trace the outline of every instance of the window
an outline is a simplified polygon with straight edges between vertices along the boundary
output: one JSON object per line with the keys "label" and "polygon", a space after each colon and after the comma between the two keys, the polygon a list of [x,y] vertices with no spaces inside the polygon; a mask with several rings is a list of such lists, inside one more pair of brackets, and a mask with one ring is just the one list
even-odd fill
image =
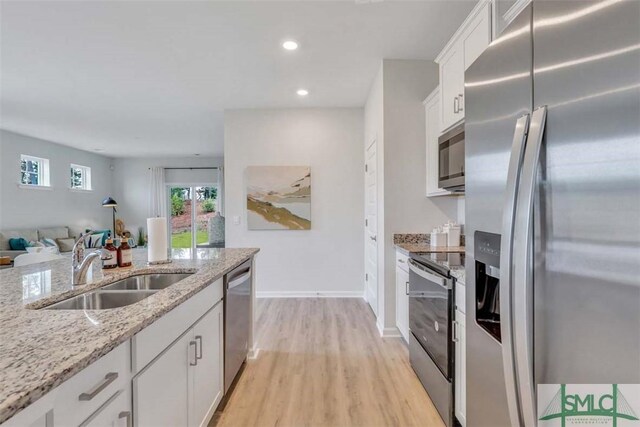
{"label": "window", "polygon": [[49,185],[49,160],[47,159],[40,158],[27,155],[21,155],[21,180],[20,182],[22,185],[48,187]]}
{"label": "window", "polygon": [[72,164],[70,166],[70,177],[71,189],[90,191],[92,189],[91,184],[91,169],[90,167]]}

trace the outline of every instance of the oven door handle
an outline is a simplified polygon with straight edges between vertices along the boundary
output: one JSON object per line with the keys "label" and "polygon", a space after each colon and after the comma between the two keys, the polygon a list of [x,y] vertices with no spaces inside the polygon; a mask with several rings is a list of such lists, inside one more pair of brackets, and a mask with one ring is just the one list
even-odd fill
{"label": "oven door handle", "polygon": [[411,259],[408,260],[409,269],[419,276],[429,281],[438,285],[447,290],[452,290],[452,281],[443,277],[429,272],[424,269]]}

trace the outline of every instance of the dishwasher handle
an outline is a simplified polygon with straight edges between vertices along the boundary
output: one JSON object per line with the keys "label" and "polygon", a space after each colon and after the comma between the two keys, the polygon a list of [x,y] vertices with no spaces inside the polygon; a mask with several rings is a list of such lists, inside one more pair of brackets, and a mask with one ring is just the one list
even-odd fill
{"label": "dishwasher handle", "polygon": [[246,282],[246,280],[250,278],[251,276],[251,271],[249,270],[248,272],[240,276],[241,277],[234,278],[234,280],[229,281],[227,285],[227,290],[231,289],[240,285]]}

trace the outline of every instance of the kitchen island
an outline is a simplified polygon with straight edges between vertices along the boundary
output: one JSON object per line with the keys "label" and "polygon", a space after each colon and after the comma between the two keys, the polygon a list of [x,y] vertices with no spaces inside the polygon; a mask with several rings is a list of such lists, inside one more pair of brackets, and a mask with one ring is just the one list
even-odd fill
{"label": "kitchen island", "polygon": [[[0,271],[0,423],[6,421],[74,376],[123,344],[130,345],[135,356],[135,346],[128,341],[178,307],[207,292],[221,300],[223,275],[255,255],[259,249],[198,249],[194,256],[187,250],[174,250],[172,263],[148,267],[146,260],[146,250],[134,250],[134,266],[105,272],[96,261],[89,272],[86,285],[72,287],[71,282],[71,260],[67,257],[54,261]],[[48,310],[42,308],[75,295],[89,291],[130,276],[150,273],[192,273],[192,275],[133,304],[113,309],[99,310]],[[129,371],[135,373],[135,365]],[[47,420],[42,425],[51,425]],[[78,396],[67,396],[72,400]]]}

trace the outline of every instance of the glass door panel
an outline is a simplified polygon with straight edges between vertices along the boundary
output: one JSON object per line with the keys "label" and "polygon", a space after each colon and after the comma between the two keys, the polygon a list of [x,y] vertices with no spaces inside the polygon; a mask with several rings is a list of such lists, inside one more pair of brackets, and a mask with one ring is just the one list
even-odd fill
{"label": "glass door panel", "polygon": [[218,209],[217,188],[210,186],[199,186],[194,188],[195,194],[195,200],[196,209],[194,213],[195,214],[196,238],[196,247],[210,247],[212,242],[209,235],[209,223],[211,219],[215,214]]}
{"label": "glass door panel", "polygon": [[171,238],[170,245],[172,249],[187,248],[192,248],[193,238],[192,233],[193,229],[192,222],[192,211],[191,207],[192,201],[192,187],[170,187],[170,222],[169,226]]}

